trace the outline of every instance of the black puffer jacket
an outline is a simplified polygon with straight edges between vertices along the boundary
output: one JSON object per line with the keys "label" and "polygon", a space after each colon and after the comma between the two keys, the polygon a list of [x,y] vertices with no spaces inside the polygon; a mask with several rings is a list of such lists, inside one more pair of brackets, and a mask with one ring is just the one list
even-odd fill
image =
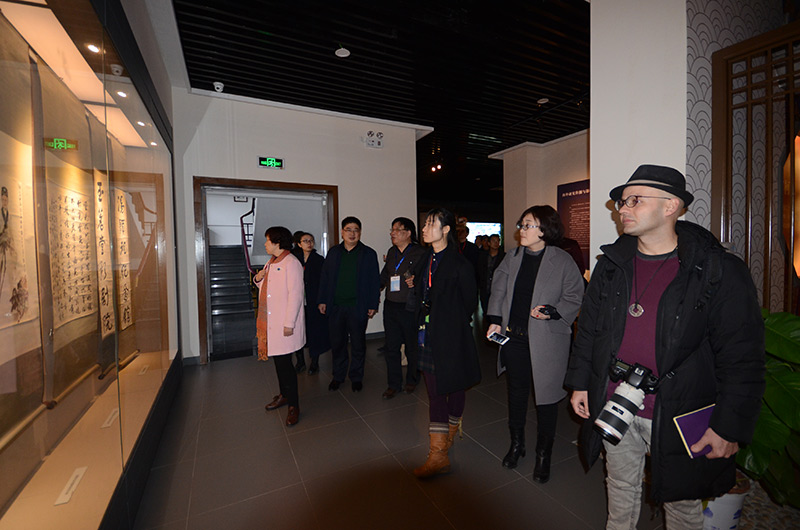
{"label": "black puffer jacket", "polygon": [[[667,288],[659,303],[656,336],[656,355],[658,374],[674,373],[674,377],[665,377],[656,395],[651,444],[653,495],[658,502],[704,498],[721,495],[731,488],[735,479],[735,459],[689,458],[672,420],[674,416],[717,403],[709,425],[722,438],[742,444],[751,440],[764,388],[764,330],[754,285],[747,268],[739,258],[726,252],[710,232],[692,223],[679,221],[676,226],[680,267],[676,277]],[[635,237],[623,235],[614,244],[601,247],[604,253],[594,271],[583,304],[565,383],[568,388],[588,391],[590,418],[582,424],[580,440],[583,453],[591,466],[602,448],[601,437],[591,428],[606,401],[609,363],[618,350],[624,333],[632,279],[632,262],[638,245]],[[703,295],[710,288],[711,297]]]}

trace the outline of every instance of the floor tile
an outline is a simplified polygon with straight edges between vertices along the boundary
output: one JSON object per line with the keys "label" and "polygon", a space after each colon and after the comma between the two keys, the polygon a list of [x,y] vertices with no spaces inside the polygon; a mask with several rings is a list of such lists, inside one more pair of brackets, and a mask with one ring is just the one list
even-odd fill
{"label": "floor tile", "polygon": [[[357,413],[342,395],[341,391],[333,392],[326,390],[326,393],[315,397],[308,398],[300,395],[300,421],[295,425],[287,429],[287,434],[294,434],[351,420],[357,417]],[[285,421],[288,411],[288,407],[283,407],[276,412],[281,422]]]}
{"label": "floor tile", "polygon": [[303,480],[307,480],[352,467],[363,462],[386,455],[388,451],[386,447],[361,419],[354,419],[316,429],[296,433],[290,432],[288,438],[297,461]]}
{"label": "floor tile", "polygon": [[167,523],[185,522],[188,516],[189,501],[192,487],[192,479],[194,464],[193,459],[173,465],[152,469],[140,504],[136,519],[136,529],[154,528]]}
{"label": "floor tile", "polygon": [[341,472],[310,480],[306,484],[312,506],[324,528],[395,529],[400,530],[414,528],[450,528],[446,520],[438,508],[430,501],[419,487],[416,479],[407,473],[393,457],[387,456],[360,464]]}
{"label": "floor tile", "polygon": [[234,504],[198,515],[192,516],[189,520],[189,530],[218,530],[222,529],[239,530],[258,530],[262,529],[279,530],[315,529],[319,527],[302,483],[291,486],[243,500]]}
{"label": "floor tile", "polygon": [[284,435],[283,422],[278,412],[267,412],[262,406],[230,414],[208,418],[201,421],[199,427],[197,446],[197,456],[202,457],[216,452],[236,449],[242,446],[250,446],[256,440],[265,445],[269,445],[269,440]]}
{"label": "floor tile", "polygon": [[528,483],[520,479],[515,482],[502,486],[475,498],[466,498],[455,506],[445,510],[445,514],[458,529],[482,528],[503,529],[553,529],[586,530],[591,528],[560,505],[552,502],[551,498],[545,495]]}
{"label": "floor tile", "polygon": [[429,419],[428,405],[416,401],[404,406],[365,417],[364,421],[374,431],[378,437],[388,448],[390,452],[396,452],[420,445],[429,443],[428,431]]}
{"label": "floor tile", "polygon": [[197,459],[193,482],[190,515],[198,515],[261,494],[301,482],[300,476],[296,466],[293,453],[284,437],[269,440],[253,439],[251,445],[209,455]]}

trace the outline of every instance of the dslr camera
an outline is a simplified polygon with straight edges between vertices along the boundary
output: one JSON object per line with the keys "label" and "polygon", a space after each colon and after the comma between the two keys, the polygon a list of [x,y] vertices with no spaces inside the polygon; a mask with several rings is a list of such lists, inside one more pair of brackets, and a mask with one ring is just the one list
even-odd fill
{"label": "dslr camera", "polygon": [[606,440],[615,445],[623,438],[638,411],[644,408],[643,403],[646,394],[652,394],[656,392],[659,380],[650,369],[637,363],[632,365],[614,357],[609,369],[610,379],[614,382],[622,381],[606,404],[594,423],[594,429]]}

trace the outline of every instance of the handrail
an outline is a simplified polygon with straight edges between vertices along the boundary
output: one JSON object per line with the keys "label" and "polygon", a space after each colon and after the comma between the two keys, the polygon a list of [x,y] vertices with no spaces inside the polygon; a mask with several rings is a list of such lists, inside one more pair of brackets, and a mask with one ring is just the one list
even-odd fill
{"label": "handrail", "polygon": [[240,217],[240,227],[242,246],[244,252],[246,263],[247,268],[251,274],[255,275],[256,271],[252,268],[248,249],[244,227],[244,218],[250,215],[254,215],[255,201],[253,197],[250,211],[249,211]]}
{"label": "handrail", "polygon": [[150,238],[147,245],[134,277],[136,284],[138,284],[139,277],[142,275],[148,259],[151,253],[151,249],[155,246],[155,238],[153,233],[151,232]]}

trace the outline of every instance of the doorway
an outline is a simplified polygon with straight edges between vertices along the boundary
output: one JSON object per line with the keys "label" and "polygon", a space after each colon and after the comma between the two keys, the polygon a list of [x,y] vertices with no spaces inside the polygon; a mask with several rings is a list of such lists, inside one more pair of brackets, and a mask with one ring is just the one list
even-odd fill
{"label": "doorway", "polygon": [[338,216],[338,190],[337,186],[195,177],[193,183],[194,192],[198,302],[200,337],[200,361],[204,364],[210,361],[255,354],[255,311],[257,299],[252,281],[252,275],[263,267],[268,258],[264,248],[264,231],[271,226],[286,226],[292,232],[299,230],[314,233],[321,254],[325,255],[329,247],[339,242],[336,227]]}

